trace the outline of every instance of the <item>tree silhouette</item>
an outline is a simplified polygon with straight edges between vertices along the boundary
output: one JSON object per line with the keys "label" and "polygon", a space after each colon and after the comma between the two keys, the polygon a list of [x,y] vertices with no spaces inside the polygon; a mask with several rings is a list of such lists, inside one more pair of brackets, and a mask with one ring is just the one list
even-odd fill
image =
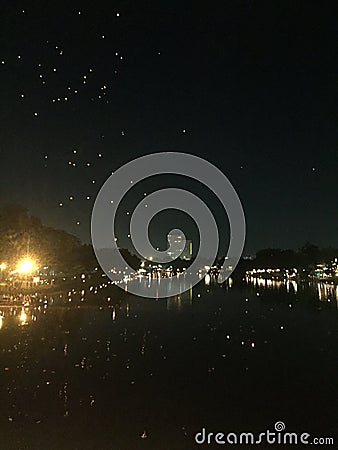
{"label": "tree silhouette", "polygon": [[91,270],[97,265],[95,256],[90,246],[82,244],[79,238],[61,230],[57,230],[43,225],[39,219],[29,214],[28,210],[18,205],[8,205],[0,209],[0,260],[8,263],[13,269],[18,261],[26,256],[30,256],[37,260],[40,266],[47,266],[52,270],[58,272],[71,273],[75,273],[86,270]]}

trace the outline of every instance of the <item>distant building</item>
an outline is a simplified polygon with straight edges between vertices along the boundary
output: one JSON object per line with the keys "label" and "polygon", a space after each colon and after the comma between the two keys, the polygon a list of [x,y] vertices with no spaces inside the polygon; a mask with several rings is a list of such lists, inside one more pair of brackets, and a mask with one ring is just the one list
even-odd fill
{"label": "distant building", "polygon": [[183,260],[190,260],[192,257],[192,241],[190,240],[186,240],[186,244],[184,249],[180,257]]}
{"label": "distant building", "polygon": [[182,244],[183,244],[181,236],[177,234],[170,234],[168,237],[169,242],[171,243],[172,249],[170,252],[168,249],[167,254],[173,259],[177,259],[178,257],[183,260],[190,260],[192,257],[192,241],[190,240],[186,240],[185,246],[181,254],[180,253],[180,249],[182,248]]}

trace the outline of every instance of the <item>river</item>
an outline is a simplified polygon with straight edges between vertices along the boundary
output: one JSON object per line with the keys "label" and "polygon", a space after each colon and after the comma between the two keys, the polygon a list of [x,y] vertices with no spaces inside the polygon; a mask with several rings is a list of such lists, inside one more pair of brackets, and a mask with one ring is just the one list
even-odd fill
{"label": "river", "polygon": [[78,449],[123,450],[178,450],[198,448],[193,436],[204,427],[212,431],[240,432],[273,429],[275,421],[283,421],[288,429],[320,436],[335,436],[338,415],[337,356],[337,291],[334,285],[281,283],[261,281],[217,285],[214,279],[207,276],[201,283],[179,297],[158,300],[137,298],[117,288],[98,286],[87,292],[60,293],[54,297],[36,298],[34,305],[23,307],[18,302],[1,306],[0,333],[1,449],[72,450]]}

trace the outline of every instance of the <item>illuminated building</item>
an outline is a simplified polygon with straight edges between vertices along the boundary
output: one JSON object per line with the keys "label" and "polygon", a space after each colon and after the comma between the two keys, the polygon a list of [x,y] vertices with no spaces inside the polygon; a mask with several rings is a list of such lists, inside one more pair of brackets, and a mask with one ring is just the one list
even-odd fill
{"label": "illuminated building", "polygon": [[192,257],[192,241],[187,239],[185,247],[180,257],[183,260],[190,260]]}
{"label": "illuminated building", "polygon": [[190,240],[186,240],[184,248],[181,254],[180,251],[183,245],[183,240],[180,234],[169,234],[168,237],[168,241],[170,242],[171,246],[171,250],[168,250],[167,253],[171,258],[175,259],[179,258],[183,260],[190,260],[192,257],[192,241]]}

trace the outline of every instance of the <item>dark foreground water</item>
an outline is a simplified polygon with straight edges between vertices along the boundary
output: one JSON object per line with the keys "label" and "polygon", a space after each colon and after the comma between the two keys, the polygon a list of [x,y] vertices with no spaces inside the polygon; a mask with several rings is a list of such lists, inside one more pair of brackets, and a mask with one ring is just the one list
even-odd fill
{"label": "dark foreground water", "polygon": [[[332,436],[338,443],[337,308],[334,290],[319,300],[318,291],[306,286],[296,291],[292,288],[248,284],[228,286],[203,283],[178,298],[157,301],[140,299],[116,290],[110,299],[104,289],[99,290],[95,300],[89,298],[82,302],[68,302],[65,297],[55,298],[53,304],[45,308],[0,307],[3,317],[0,332],[0,449],[59,450],[93,449],[104,450],[180,450],[198,448],[193,436],[204,427],[210,431],[232,432],[273,430],[275,422],[284,421],[287,431],[307,432],[313,436]],[[284,448],[276,445],[260,445],[255,448]],[[224,448],[228,446],[213,444],[204,448]],[[232,445],[236,448],[254,448],[250,446]]]}

